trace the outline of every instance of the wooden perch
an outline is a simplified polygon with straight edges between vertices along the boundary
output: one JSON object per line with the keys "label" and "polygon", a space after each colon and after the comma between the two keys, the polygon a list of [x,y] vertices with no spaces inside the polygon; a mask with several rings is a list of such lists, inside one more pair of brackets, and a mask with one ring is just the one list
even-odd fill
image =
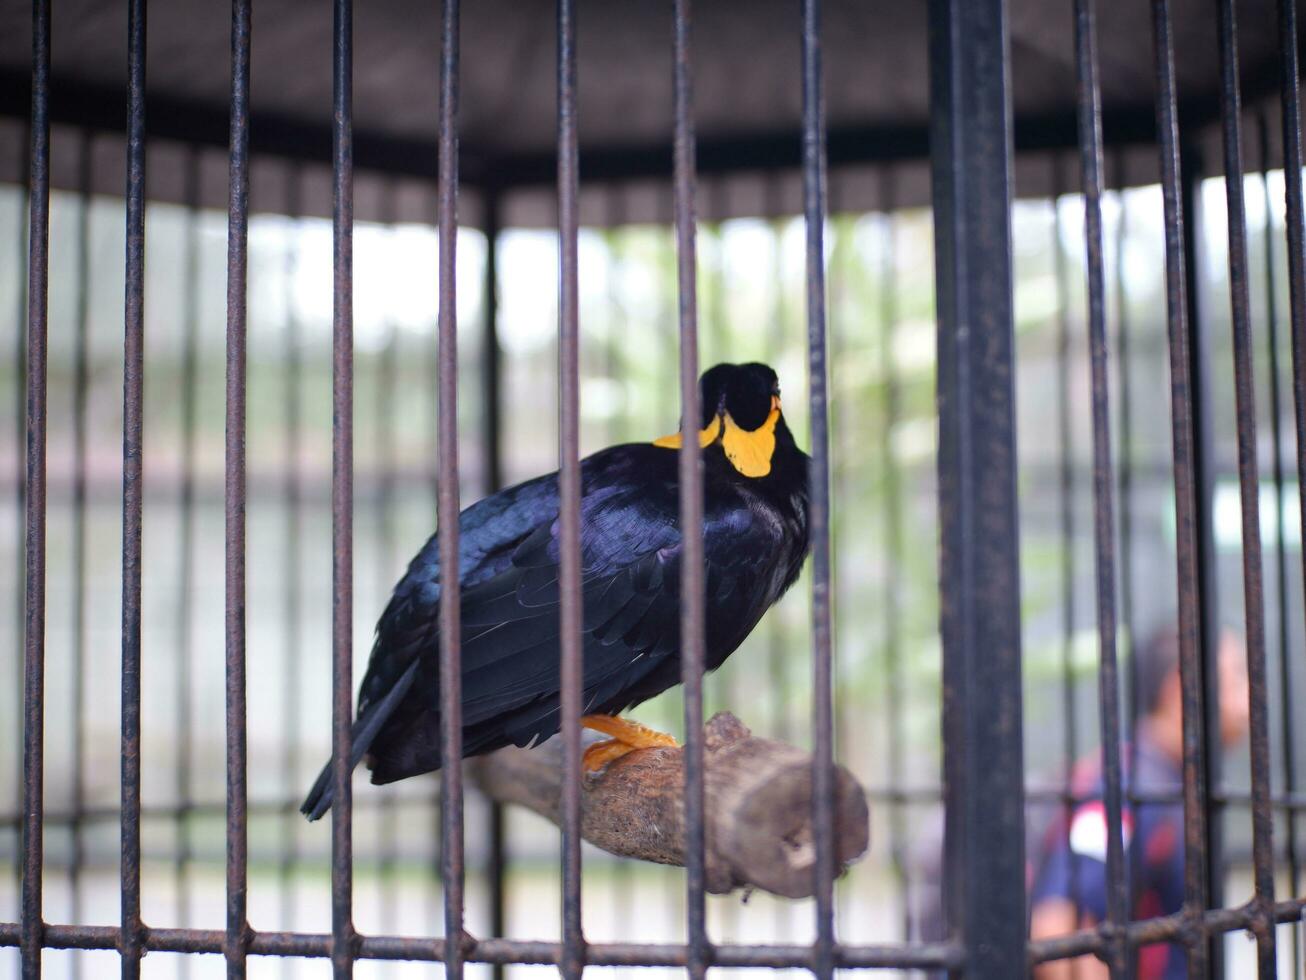
{"label": "wooden perch", "polygon": [[[740,887],[756,887],[787,898],[804,898],[813,895],[814,846],[812,828],[811,755],[792,746],[755,736],[731,713],[714,715],[705,728],[706,874],[708,891],[721,895]],[[581,805],[583,839],[615,855],[683,867],[685,847],[683,748],[657,748],[635,751],[615,761],[598,773],[584,777]],[[505,749],[469,763],[469,773],[483,792],[496,801],[523,805],[556,823],[560,820],[560,739],[535,749]],[[835,851],[841,868],[865,853],[869,840],[869,816],[863,788],[842,766],[836,771],[835,814]]]}

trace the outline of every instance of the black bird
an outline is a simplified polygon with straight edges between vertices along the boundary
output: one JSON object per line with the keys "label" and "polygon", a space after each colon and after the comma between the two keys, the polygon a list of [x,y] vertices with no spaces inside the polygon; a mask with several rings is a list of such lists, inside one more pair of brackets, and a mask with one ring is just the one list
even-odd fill
{"label": "black bird", "polygon": [[[621,444],[582,460],[583,725],[612,737],[587,749],[584,768],[591,771],[636,748],[676,744],[671,737],[615,716],[679,683],[681,540],[678,512],[678,433],[647,444]],[[558,475],[552,473],[501,491],[468,507],[460,516],[460,551],[463,738],[464,756],[544,741],[560,729]],[[778,379],[771,367],[756,363],[716,365],[701,377],[706,585],[706,667],[714,670],[741,644],[767,610],[795,582],[807,551],[808,457],[797,447],[781,413]],[[366,758],[374,783],[383,784],[440,768],[438,617],[441,575],[435,535],[413,560],[378,623],[376,640],[361,688],[352,735],[351,767]],[[332,804],[330,765],[325,767],[301,808],[310,820],[320,818]]]}

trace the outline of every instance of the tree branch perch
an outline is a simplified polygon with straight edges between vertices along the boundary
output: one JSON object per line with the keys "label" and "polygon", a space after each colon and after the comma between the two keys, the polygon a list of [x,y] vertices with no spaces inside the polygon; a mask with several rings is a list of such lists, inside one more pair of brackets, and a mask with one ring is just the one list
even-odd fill
{"label": "tree branch perch", "polygon": [[[705,727],[706,861],[707,889],[721,895],[740,887],[755,887],[788,898],[805,898],[813,894],[815,853],[812,828],[811,755],[790,745],[754,736],[734,715],[723,711],[712,718]],[[583,780],[581,833],[585,840],[616,855],[683,867],[685,851],[683,748],[658,748],[633,752]],[[560,742],[556,740],[533,750],[509,748],[469,763],[469,773],[482,791],[497,802],[523,805],[557,824],[560,819]],[[869,816],[864,791],[848,771],[839,766],[836,776],[835,811],[835,852],[841,868],[863,855],[869,843]]]}

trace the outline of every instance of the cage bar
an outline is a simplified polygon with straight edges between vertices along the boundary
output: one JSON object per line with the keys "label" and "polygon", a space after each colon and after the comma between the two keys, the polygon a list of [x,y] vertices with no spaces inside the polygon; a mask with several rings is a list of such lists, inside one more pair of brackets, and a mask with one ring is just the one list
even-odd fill
{"label": "cage bar", "polygon": [[[284,469],[280,501],[285,518],[285,563],[282,570],[284,623],[283,644],[283,753],[280,763],[285,785],[298,785],[298,756],[294,737],[300,730],[303,650],[301,635],[302,591],[301,555],[304,491],[300,461],[303,443],[303,420],[301,404],[303,385],[302,324],[291,300],[297,267],[297,247],[301,229],[302,169],[292,164],[287,171],[285,194],[289,241],[283,271],[285,286],[286,319],[281,353],[286,379],[283,407],[285,418]],[[293,928],[294,875],[299,856],[297,832],[300,815],[292,797],[282,808],[282,855],[278,873],[283,928]]]}
{"label": "cage bar", "polygon": [[[488,192],[482,198],[482,228],[485,239],[485,261],[482,286],[483,330],[481,342],[480,381],[482,387],[481,408],[482,493],[487,496],[502,488],[502,421],[500,380],[502,364],[498,327],[498,256],[500,241],[499,196]],[[506,936],[508,903],[507,886],[509,837],[504,805],[492,800],[489,805],[487,836],[488,917],[492,937]],[[492,968],[492,980],[504,980],[506,971],[500,963]]]}
{"label": "cage bar", "polygon": [[701,412],[698,382],[698,341],[696,223],[696,147],[693,114],[693,80],[691,46],[691,0],[673,0],[673,197],[678,291],[679,371],[682,434],[679,461],[679,515],[682,534],[680,651],[684,694],[685,743],[684,747],[687,893],[686,912],[690,980],[702,980],[713,957],[706,926],[705,818],[703,708],[706,613],[703,528],[703,481],[697,433]]}
{"label": "cage bar", "polygon": [[576,13],[571,0],[557,0],[557,100],[559,284],[558,396],[559,412],[559,509],[558,524],[560,623],[560,704],[563,747],[561,784],[562,850],[562,958],[559,969],[564,980],[578,980],[583,970],[584,956],[581,911],[581,730],[583,670],[581,568],[581,477],[579,457],[579,368],[578,169]]}
{"label": "cage bar", "polygon": [[[1285,793],[1292,794],[1296,781],[1296,756],[1294,745],[1291,642],[1287,559],[1285,498],[1286,484],[1283,460],[1283,437],[1278,285],[1276,243],[1270,182],[1269,120],[1263,110],[1257,117],[1257,143],[1265,219],[1264,236],[1266,349],[1269,380],[1269,397],[1272,453],[1271,478],[1274,494],[1273,522],[1275,543],[1273,561],[1276,595],[1276,640],[1278,649],[1280,730],[1282,783]],[[1289,894],[1299,894],[1299,872],[1296,818],[1292,807],[1285,807],[1285,850]],[[1300,930],[1292,932],[1292,965],[1296,975],[1302,975]]]}
{"label": "cage bar", "polygon": [[[73,469],[72,478],[72,575],[70,604],[70,630],[73,642],[71,789],[71,855],[69,863],[70,914],[74,921],[82,920],[82,874],[86,855],[83,828],[85,805],[85,730],[87,634],[86,514],[87,502],[87,443],[89,370],[90,268],[90,235],[92,136],[84,131],[79,138],[79,208],[77,236],[77,291],[74,346],[72,432]],[[75,979],[81,976],[82,956],[73,957],[72,972]]]}
{"label": "cage bar", "polygon": [[1093,444],[1093,488],[1096,597],[1099,643],[1099,702],[1107,833],[1107,926],[1115,940],[1108,945],[1107,960],[1113,979],[1130,976],[1126,948],[1121,931],[1130,918],[1122,825],[1121,730],[1117,660],[1116,575],[1114,479],[1111,445],[1102,214],[1103,167],[1095,12],[1092,0],[1075,0],[1076,64],[1080,127],[1080,167],[1084,194]]}
{"label": "cage bar", "polygon": [[992,67],[1005,64],[1010,50],[1004,3],[999,0],[932,0],[929,8],[932,157],[938,335],[938,455],[942,636],[946,869],[953,886],[947,898],[949,923],[966,950],[967,971],[978,978],[1019,976],[1025,968],[1025,869],[1019,561],[1014,413],[1012,401],[1013,331],[1010,213],[1011,165],[1010,96],[1006,72]]}
{"label": "cage bar", "polygon": [[144,290],[145,230],[145,70],[146,12],[144,0],[131,0],[128,6],[128,65],[125,311],[123,419],[122,637],[121,694],[121,826],[120,871],[122,939],[121,950],[123,980],[139,976],[143,928],[140,915],[140,771],[141,655],[141,564],[143,493]]}
{"label": "cage bar", "polygon": [[1185,857],[1184,913],[1190,928],[1183,934],[1190,980],[1204,980],[1211,974],[1210,951],[1204,939],[1193,932],[1208,902],[1205,752],[1203,742],[1200,594],[1202,570],[1199,566],[1196,477],[1198,470],[1194,447],[1192,383],[1190,376],[1188,286],[1185,262],[1184,200],[1181,187],[1171,19],[1167,0],[1152,0],[1158,142],[1164,215],[1166,292],[1170,374],[1172,445],[1176,523],[1176,556],[1178,576],[1178,625],[1183,716],[1183,770]]}
{"label": "cage bar", "polygon": [[26,450],[24,487],[25,533],[25,558],[23,690],[23,779],[21,913],[21,952],[23,980],[40,980],[44,935],[42,892],[43,867],[45,634],[46,587],[47,387],[49,244],[49,171],[50,137],[49,99],[51,26],[49,0],[34,0],[32,43],[33,58],[28,176],[29,215],[28,244],[25,439]]}
{"label": "cage bar", "polygon": [[[174,639],[177,661],[174,695],[177,704],[174,787],[176,805],[175,828],[178,849],[173,865],[173,884],[176,891],[175,912],[179,926],[191,925],[191,905],[187,887],[194,848],[189,820],[194,804],[191,764],[194,741],[191,693],[194,675],[192,629],[194,618],[192,592],[195,536],[196,470],[200,328],[200,149],[191,147],[186,160],[186,234],[184,277],[186,297],[181,357],[181,482],[178,501],[180,532],[178,537],[176,593],[177,605]],[[189,964],[184,960],[180,971],[184,979],[189,973]]]}
{"label": "cage bar", "polygon": [[460,0],[443,0],[440,57],[438,195],[439,268],[438,272],[437,501],[440,568],[448,573],[442,575],[439,603],[439,664],[441,731],[441,865],[444,894],[444,965],[449,980],[461,980],[463,974],[464,868],[462,757],[462,712],[459,556],[459,492],[457,402],[457,334],[456,247],[458,223],[459,167],[458,119],[460,54]]}
{"label": "cage bar", "polygon": [[1250,741],[1255,892],[1253,931],[1257,941],[1258,973],[1262,980],[1272,980],[1276,972],[1276,936],[1271,914],[1274,898],[1273,816],[1270,800],[1270,756],[1259,488],[1258,448],[1256,438],[1256,407],[1248,275],[1247,237],[1242,156],[1241,96],[1238,76],[1237,21],[1231,0],[1217,0],[1221,85],[1222,130],[1229,237],[1229,264],[1232,317],[1239,480],[1241,497],[1245,632],[1249,693],[1254,710],[1250,711]]}
{"label": "cage bar", "polygon": [[333,200],[332,485],[333,605],[332,628],[332,777],[334,798],[332,808],[332,966],[336,980],[351,978],[357,943],[352,918],[352,771],[351,760],[353,579],[353,185],[352,102],[353,0],[335,0],[333,11]]}
{"label": "cage bar", "polygon": [[245,977],[248,875],[246,673],[245,628],[246,578],[246,475],[245,446],[246,424],[246,382],[247,256],[249,175],[248,171],[250,0],[232,0],[231,141],[229,156],[225,457],[225,543],[226,565],[225,597],[226,715],[226,856],[227,894],[225,955],[229,980]]}
{"label": "cage bar", "polygon": [[825,112],[821,58],[820,0],[803,0],[801,6],[802,30],[803,152],[802,173],[806,243],[806,286],[811,462],[809,477],[808,531],[812,552],[813,736],[815,749],[812,759],[813,825],[816,931],[812,968],[816,980],[832,980],[834,969],[835,792],[831,575],[830,482],[825,254],[824,236],[827,207],[827,183],[824,137]]}

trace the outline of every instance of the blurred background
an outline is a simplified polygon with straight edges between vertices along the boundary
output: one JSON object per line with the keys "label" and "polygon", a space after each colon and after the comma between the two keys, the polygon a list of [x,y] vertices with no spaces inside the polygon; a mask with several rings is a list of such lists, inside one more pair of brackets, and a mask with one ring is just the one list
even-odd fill
{"label": "blurred background", "polygon": [[[857,943],[909,938],[923,889],[936,888],[941,829],[932,222],[927,208],[893,209],[894,170],[877,171],[884,211],[843,212],[834,175],[829,238],[836,612],[837,757],[870,791],[873,847],[838,884],[839,937]],[[223,412],[226,216],[221,210],[156,203],[147,208],[143,716],[143,920],[153,925],[223,928]],[[330,931],[329,822],[307,825],[295,809],[329,751],[331,223],[323,218],[254,213],[249,228],[248,578],[250,919],[255,929]],[[51,203],[49,526],[46,746],[46,920],[117,924],[123,200],[56,190]],[[1097,681],[1082,197],[1057,194],[1020,200],[1013,210],[1029,840],[1034,841],[1063,805],[1070,763],[1097,747]],[[355,234],[355,678],[363,671],[376,618],[410,557],[434,529],[436,236],[431,222],[358,223]],[[1174,617],[1176,588],[1160,190],[1154,185],[1106,195],[1108,308],[1118,485],[1122,650]],[[650,440],[678,426],[674,250],[668,226],[622,223],[619,187],[604,218],[580,233],[583,452],[618,442]],[[1306,782],[1306,728],[1296,727],[1296,772],[1285,767],[1283,706],[1306,695],[1298,486],[1275,478],[1274,460],[1295,474],[1289,383],[1282,171],[1247,177],[1256,354],[1275,792]],[[763,359],[779,370],[790,426],[807,446],[803,227],[800,218],[707,221],[699,226],[701,363]],[[0,788],[0,920],[17,920],[22,574],[23,338],[27,204],[21,185],[0,187],[0,445]],[[504,482],[556,469],[557,234],[545,228],[502,231],[497,256]],[[436,935],[442,930],[435,775],[377,789],[358,776],[355,791],[355,924],[365,933]],[[1219,619],[1240,629],[1242,598],[1223,182],[1201,183],[1199,296],[1208,332]],[[707,712],[730,708],[758,733],[807,746],[812,736],[809,595],[805,577],[706,686]],[[683,941],[683,872],[585,851],[584,922],[589,940]],[[485,494],[492,471],[484,449],[485,236],[469,228],[458,236],[462,503]],[[560,918],[559,831],[531,813],[508,811],[507,936],[556,940]],[[709,899],[710,935],[721,942],[810,941],[813,906],[754,894]],[[468,931],[489,936],[486,802],[468,794]],[[1224,904],[1250,897],[1250,831],[1244,806],[1216,810],[1225,834]],[[94,977],[116,970],[116,953],[46,952],[47,975]],[[223,975],[221,958],[150,953],[142,970],[150,977]],[[326,977],[328,962],[253,958],[250,976]],[[679,735],[682,709],[675,690],[636,710],[636,718]],[[431,976],[440,966],[362,962],[358,977]],[[1224,759],[1224,789],[1247,791],[1246,745]],[[1226,936],[1233,978],[1253,947],[1238,933]],[[1075,160],[1043,156],[1054,189]],[[0,975],[17,972],[17,950],[2,949]],[[1289,831],[1281,813],[1274,841],[1283,849]],[[286,170],[288,183],[322,174]]]}

